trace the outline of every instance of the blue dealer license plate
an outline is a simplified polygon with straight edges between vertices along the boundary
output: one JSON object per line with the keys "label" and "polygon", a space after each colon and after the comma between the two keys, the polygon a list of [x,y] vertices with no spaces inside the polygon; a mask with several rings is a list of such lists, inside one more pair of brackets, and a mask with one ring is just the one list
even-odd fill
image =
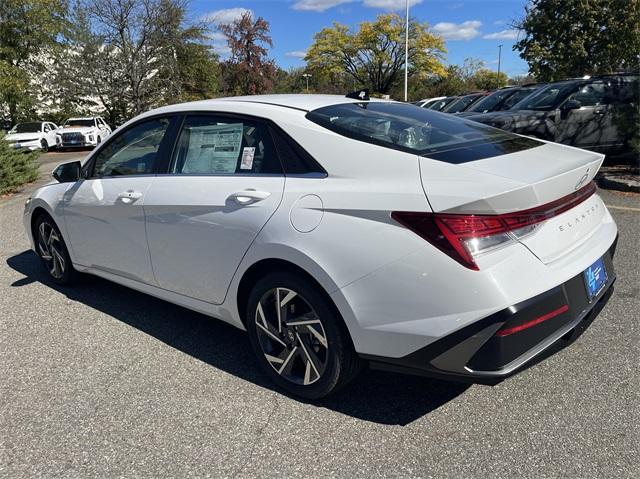
{"label": "blue dealer license plate", "polygon": [[590,301],[599,294],[606,285],[608,278],[604,263],[603,258],[600,258],[583,272],[583,275],[588,295]]}

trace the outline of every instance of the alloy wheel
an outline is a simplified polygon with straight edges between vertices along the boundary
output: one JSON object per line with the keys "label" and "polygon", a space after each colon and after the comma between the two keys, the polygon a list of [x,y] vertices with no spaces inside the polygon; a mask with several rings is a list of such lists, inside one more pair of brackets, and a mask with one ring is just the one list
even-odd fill
{"label": "alloy wheel", "polygon": [[326,368],[329,357],[327,336],[319,316],[308,302],[299,293],[287,288],[273,288],[265,293],[256,306],[255,321],[259,344],[267,361],[280,376],[293,383],[306,386],[314,383],[321,378]]}
{"label": "alloy wheel", "polygon": [[66,267],[66,263],[63,252],[63,246],[60,237],[53,226],[45,220],[39,225],[38,232],[38,252],[50,273],[54,278],[59,279],[63,277]]}

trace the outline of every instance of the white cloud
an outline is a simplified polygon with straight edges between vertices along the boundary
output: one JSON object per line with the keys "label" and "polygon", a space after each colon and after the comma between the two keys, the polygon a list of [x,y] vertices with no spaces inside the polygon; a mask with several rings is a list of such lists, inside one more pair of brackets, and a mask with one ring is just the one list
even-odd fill
{"label": "white cloud", "polygon": [[[372,8],[378,8],[382,9],[395,11],[396,10],[404,10],[406,5],[405,0],[364,0],[363,2],[364,6]],[[409,7],[422,3],[423,0],[409,0]]]}
{"label": "white cloud", "polygon": [[514,29],[509,29],[485,35],[482,37],[483,39],[502,40],[513,40],[517,39],[518,35],[518,30]]}
{"label": "white cloud", "polygon": [[305,51],[292,51],[284,53],[286,54],[284,55],[288,57],[300,58],[304,58],[307,54],[307,52]]}
{"label": "white cloud", "polygon": [[505,25],[507,22],[504,20],[497,20],[492,23],[495,25]]}
{"label": "white cloud", "polygon": [[232,23],[236,20],[240,18],[244,13],[250,13],[253,17],[253,13],[251,10],[244,8],[232,8],[228,9],[224,9],[210,12],[205,14],[201,17],[203,21],[210,22],[217,25],[228,24]]}
{"label": "white cloud", "polygon": [[299,0],[291,7],[295,10],[308,11],[322,12],[326,10],[342,4],[350,2],[354,0]]}
{"label": "white cloud", "polygon": [[438,34],[443,36],[447,40],[470,40],[480,35],[480,31],[478,30],[483,23],[475,19],[457,24],[456,23],[444,22],[438,23],[433,27],[433,31]]}
{"label": "white cloud", "polygon": [[216,53],[222,57],[228,57],[231,52],[227,42],[227,37],[223,33],[218,31],[215,31],[208,34],[208,38],[211,40],[211,44],[213,49]]}

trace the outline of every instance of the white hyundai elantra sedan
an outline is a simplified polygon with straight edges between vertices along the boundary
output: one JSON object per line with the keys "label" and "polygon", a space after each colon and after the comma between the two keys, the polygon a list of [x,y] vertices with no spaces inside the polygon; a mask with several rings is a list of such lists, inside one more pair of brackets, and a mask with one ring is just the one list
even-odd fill
{"label": "white hyundai elantra sedan", "polygon": [[495,383],[531,363],[553,344],[567,342],[587,327],[611,295],[615,276],[612,262],[618,231],[592,181],[604,158],[600,154],[520,136],[452,116],[396,102],[371,100],[363,93],[359,96],[279,95],[218,99],[165,107],[140,115],[117,130],[83,161],[61,165],[52,173],[56,181],[37,190],[25,206],[24,223],[32,245],[55,283],[69,283],[83,271],[223,320],[246,331],[259,363],[277,384],[295,395],[318,399],[344,386],[367,364],[375,368],[483,383]]}

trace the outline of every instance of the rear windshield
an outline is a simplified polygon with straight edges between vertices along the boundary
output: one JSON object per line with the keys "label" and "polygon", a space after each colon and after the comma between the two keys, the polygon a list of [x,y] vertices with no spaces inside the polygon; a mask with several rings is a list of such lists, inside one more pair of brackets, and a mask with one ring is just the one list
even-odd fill
{"label": "rear windshield", "polygon": [[[435,112],[403,103],[364,102],[333,105],[313,110],[306,115],[308,119],[343,136],[373,144],[453,163],[458,163],[530,148],[542,144],[534,140],[529,140],[498,129],[450,115]],[[444,152],[452,152],[452,154],[440,155]]]}

